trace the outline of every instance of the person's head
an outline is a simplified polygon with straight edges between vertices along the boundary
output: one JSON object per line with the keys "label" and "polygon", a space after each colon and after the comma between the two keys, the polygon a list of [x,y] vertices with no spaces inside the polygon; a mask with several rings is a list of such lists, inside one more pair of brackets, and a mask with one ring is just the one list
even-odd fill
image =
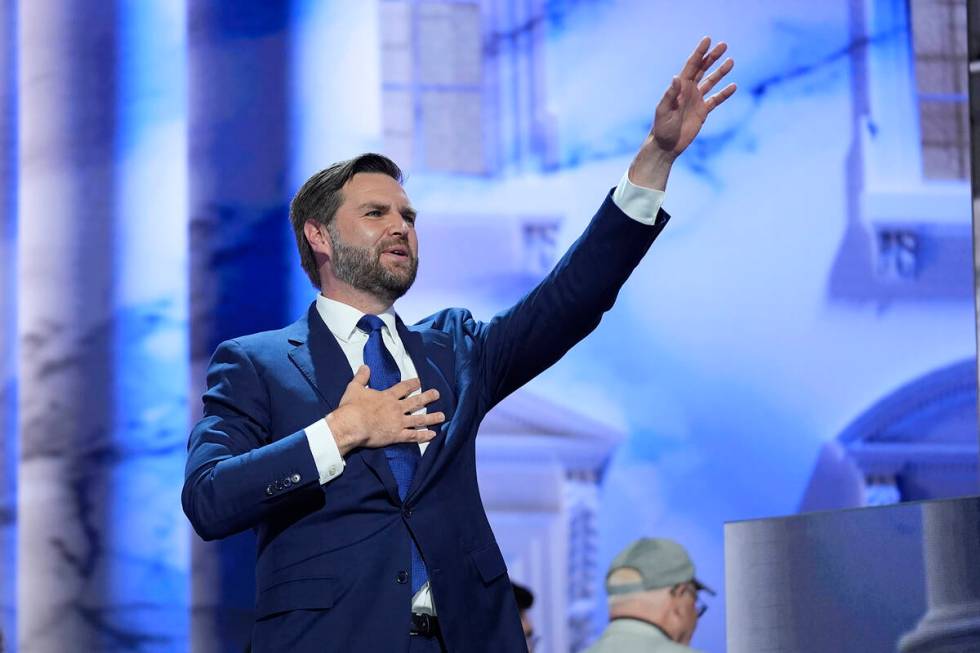
{"label": "person's head", "polygon": [[515,599],[518,607],[523,631],[529,651],[533,652],[537,638],[534,632],[534,625],[529,612],[534,602],[534,597],[530,589],[519,584],[512,582]]}
{"label": "person's head", "polygon": [[698,592],[702,590],[715,594],[712,590],[696,579],[692,562],[683,547],[671,540],[656,538],[643,538],[632,543],[613,560],[606,577],[606,589],[608,597],[610,618],[630,617],[656,624],[674,641],[684,644],[689,644],[698,620],[705,608],[698,606]]}
{"label": "person's head", "polygon": [[301,264],[312,284],[327,294],[363,293],[389,305],[408,290],[415,278],[418,261],[418,246],[414,227],[415,213],[402,186],[402,172],[394,162],[382,155],[369,153],[334,164],[310,177],[292,199],[290,217],[300,255]]}

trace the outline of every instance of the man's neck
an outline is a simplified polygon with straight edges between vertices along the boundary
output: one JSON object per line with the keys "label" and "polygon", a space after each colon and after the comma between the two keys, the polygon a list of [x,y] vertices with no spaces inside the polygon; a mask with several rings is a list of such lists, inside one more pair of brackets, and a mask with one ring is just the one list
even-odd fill
{"label": "man's neck", "polygon": [[321,289],[321,294],[326,298],[346,304],[366,314],[378,315],[388,310],[394,303],[381,299],[369,293],[339,283],[337,284],[324,284]]}
{"label": "man's neck", "polygon": [[672,641],[676,641],[665,629],[658,624],[647,619],[635,616],[617,616],[610,618],[610,622],[618,620],[631,620],[643,622],[659,630],[664,636]]}
{"label": "man's neck", "polygon": [[618,605],[611,609],[609,615],[610,621],[617,619],[631,619],[644,622],[653,626],[659,630],[672,641],[678,641],[661,625],[663,614],[663,610],[652,609],[648,606],[636,605],[634,602]]}

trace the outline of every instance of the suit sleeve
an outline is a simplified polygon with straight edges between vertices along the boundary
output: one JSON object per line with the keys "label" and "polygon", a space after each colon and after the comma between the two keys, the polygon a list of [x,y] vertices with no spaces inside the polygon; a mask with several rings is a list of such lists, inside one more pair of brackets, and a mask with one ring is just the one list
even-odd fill
{"label": "suit sleeve", "polygon": [[260,374],[239,342],[232,340],[220,344],[213,357],[207,375],[207,389],[203,397],[204,415],[191,432],[182,495],[183,509],[197,533],[206,540],[221,538],[254,526],[283,504],[319,487],[319,477],[305,432],[300,431],[272,441],[268,426],[270,422],[268,393]]}
{"label": "suit sleeve", "polygon": [[644,224],[626,216],[609,195],[580,238],[575,242],[545,279],[515,305],[478,327],[483,344],[481,365],[487,410],[558,360],[574,345],[596,328],[604,312],[612,307],[620,289],[669,220],[669,216],[661,209],[652,225]]}

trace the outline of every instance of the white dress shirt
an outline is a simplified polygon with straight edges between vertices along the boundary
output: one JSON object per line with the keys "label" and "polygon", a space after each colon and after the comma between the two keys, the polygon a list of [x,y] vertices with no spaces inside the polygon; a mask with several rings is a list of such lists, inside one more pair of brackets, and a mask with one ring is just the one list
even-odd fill
{"label": "white dress shirt", "polygon": [[[363,364],[363,349],[369,335],[357,327],[357,323],[363,315],[360,310],[317,294],[316,307],[319,315],[336,339],[354,372]],[[613,194],[613,202],[629,217],[645,224],[654,225],[664,197],[664,192],[635,185],[629,179],[625,172]],[[345,462],[324,417],[304,430],[318,471],[320,483],[326,484],[341,474],[345,466]],[[395,313],[392,307],[378,316],[383,322],[382,335],[383,341],[396,362],[403,380],[417,377],[417,372],[413,362],[402,344],[395,325]],[[429,584],[427,583],[412,598],[412,612],[436,615]],[[419,444],[422,454],[429,443]],[[426,412],[423,406],[417,413]]]}

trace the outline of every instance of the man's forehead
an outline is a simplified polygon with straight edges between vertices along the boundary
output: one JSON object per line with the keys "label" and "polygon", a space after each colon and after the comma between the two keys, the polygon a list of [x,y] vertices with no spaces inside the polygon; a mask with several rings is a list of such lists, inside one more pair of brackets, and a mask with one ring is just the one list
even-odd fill
{"label": "man's forehead", "polygon": [[408,197],[400,183],[395,179],[383,173],[356,173],[343,187],[345,197],[359,203],[374,200],[381,201],[386,200],[390,202],[395,199],[403,204],[410,204]]}

